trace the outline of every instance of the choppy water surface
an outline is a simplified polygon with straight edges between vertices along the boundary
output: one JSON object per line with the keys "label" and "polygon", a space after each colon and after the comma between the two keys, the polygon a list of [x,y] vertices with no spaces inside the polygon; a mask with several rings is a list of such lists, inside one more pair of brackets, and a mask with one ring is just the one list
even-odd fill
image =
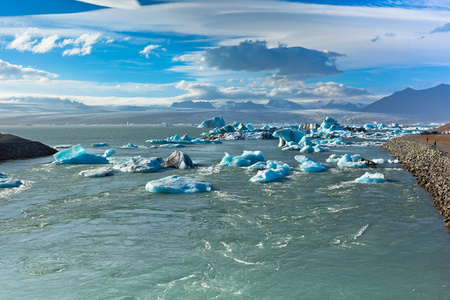
{"label": "choppy water surface", "polygon": [[[79,171],[99,167],[86,165],[51,165],[52,157],[0,163],[0,171],[25,182],[20,188],[0,190],[0,299],[13,299],[292,299],[446,299],[450,291],[449,275],[450,249],[448,232],[428,193],[418,186],[412,176],[396,164],[385,164],[372,171],[383,173],[389,182],[378,184],[358,184],[353,181],[369,170],[340,170],[334,166],[326,173],[293,172],[287,179],[267,184],[249,182],[252,172],[244,168],[217,167],[225,151],[237,156],[244,150],[261,150],[266,159],[280,160],[297,167],[294,157],[298,152],[279,150],[276,140],[262,141],[226,141],[217,145],[194,145],[181,148],[201,167],[196,170],[168,170],[147,174],[116,173],[110,178],[88,178],[78,175]],[[145,140],[162,138],[185,133],[197,136],[204,130],[191,127],[121,126],[6,126],[1,129],[1,133],[11,133],[52,145],[81,143],[89,153],[99,154],[111,147],[118,152],[113,157],[154,156],[168,157],[174,149],[120,149],[125,144],[145,145]],[[148,181],[175,174],[204,179],[213,185],[214,192],[190,195],[151,194],[144,189]],[[367,158],[391,158],[388,153],[376,147],[334,147],[330,152],[307,155],[322,163],[331,154],[359,154]],[[91,143],[108,142],[108,148],[91,148]]]}

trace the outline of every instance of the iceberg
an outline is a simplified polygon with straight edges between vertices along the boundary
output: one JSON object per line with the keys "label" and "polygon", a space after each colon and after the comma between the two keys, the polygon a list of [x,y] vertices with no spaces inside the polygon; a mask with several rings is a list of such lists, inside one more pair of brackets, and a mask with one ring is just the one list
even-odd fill
{"label": "iceberg", "polygon": [[314,160],[303,155],[297,155],[293,158],[300,164],[300,168],[305,172],[319,172],[326,171],[326,166],[322,164],[317,162]]}
{"label": "iceberg", "polygon": [[315,152],[314,148],[310,145],[307,145],[303,147],[300,151],[302,153],[311,153]]}
{"label": "iceberg", "polygon": [[167,158],[164,164],[164,167],[171,168],[184,169],[188,169],[195,168],[195,166],[190,157],[186,154],[180,151],[175,151]]}
{"label": "iceberg", "polygon": [[108,149],[103,156],[99,155],[87,154],[81,144],[77,144],[79,145],[74,146],[69,149],[64,150],[57,153],[53,155],[56,161],[52,163],[59,164],[109,164],[110,162],[108,159],[114,152]]}
{"label": "iceberg", "polygon": [[[5,177],[1,177],[0,180],[0,188],[11,188],[18,187],[23,184],[21,181],[11,178]],[[4,175],[3,173],[2,175]]]}
{"label": "iceberg", "polygon": [[252,182],[265,183],[280,179],[286,177],[290,173],[291,169],[286,163],[278,161],[270,160],[266,162],[258,162],[248,168],[253,169],[264,169],[258,171],[256,175],[249,179]]}
{"label": "iceberg", "polygon": [[342,156],[337,163],[337,166],[341,168],[363,168],[368,167],[365,161],[354,161],[354,159],[347,154],[346,154]]}
{"label": "iceberg", "polygon": [[101,142],[103,143],[96,143],[92,144],[92,147],[104,147],[109,145],[105,142]]}
{"label": "iceberg", "polygon": [[136,145],[131,144],[133,143],[128,143],[128,144],[121,147],[121,148],[126,149],[136,149],[140,147]]}
{"label": "iceberg", "polygon": [[331,163],[337,163],[340,159],[341,157],[335,154],[333,154],[329,156],[326,160],[326,162]]}
{"label": "iceberg", "polygon": [[105,167],[107,168],[101,168],[90,170],[85,170],[80,172],[79,175],[81,175],[87,177],[102,177],[111,176],[115,173],[114,172],[112,168]]}
{"label": "iceberg", "polygon": [[141,173],[145,173],[154,172],[162,168],[164,161],[162,158],[146,158],[139,156],[131,158],[127,161],[118,163],[113,166],[113,168],[122,172]]}
{"label": "iceberg", "polygon": [[355,182],[360,183],[381,183],[386,181],[383,174],[379,173],[374,173],[366,172],[364,175],[356,179]]}
{"label": "iceberg", "polygon": [[197,127],[200,128],[219,128],[225,126],[225,122],[222,116],[217,116],[213,118],[204,121]]}
{"label": "iceberg", "polygon": [[265,161],[264,157],[261,151],[244,151],[242,155],[234,157],[233,157],[227,153],[225,153],[225,155],[222,160],[219,164],[219,166],[233,166],[244,167],[252,165],[257,162],[261,161]]}
{"label": "iceberg", "polygon": [[163,193],[182,194],[195,193],[206,192],[210,192],[212,188],[211,184],[201,180],[188,177],[182,177],[175,175],[156,180],[150,181],[145,186],[146,190],[153,193]]}
{"label": "iceberg", "polygon": [[283,147],[290,142],[292,142],[299,143],[305,135],[305,133],[301,131],[297,130],[287,129],[282,129],[275,131],[273,134],[274,137],[279,138],[279,143],[278,147]]}

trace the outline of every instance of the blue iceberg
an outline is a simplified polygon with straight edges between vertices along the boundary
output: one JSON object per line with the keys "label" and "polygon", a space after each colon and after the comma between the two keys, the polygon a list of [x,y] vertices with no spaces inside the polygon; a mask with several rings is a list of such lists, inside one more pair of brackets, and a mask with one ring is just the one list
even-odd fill
{"label": "blue iceberg", "polygon": [[79,145],[74,146],[69,149],[64,150],[57,153],[53,155],[56,161],[53,163],[58,164],[108,164],[111,162],[107,159],[114,153],[114,150],[107,150],[103,156],[99,155],[87,154],[85,150],[81,144],[77,144]]}
{"label": "blue iceberg", "polygon": [[261,161],[265,161],[264,157],[261,151],[244,151],[242,155],[234,157],[233,157],[227,153],[225,153],[225,155],[222,160],[219,164],[219,166],[234,166],[243,167],[250,166],[257,162]]}
{"label": "blue iceberg", "polygon": [[337,166],[341,168],[364,168],[368,167],[365,161],[355,161],[358,156],[355,156],[355,158],[353,158],[347,154],[346,154],[342,156],[337,163]]}
{"label": "blue iceberg", "polygon": [[274,132],[273,136],[279,138],[279,142],[278,147],[283,147],[290,142],[292,142],[299,143],[305,135],[305,133],[301,131],[297,130],[287,129],[281,129]]}
{"label": "blue iceberg", "polygon": [[182,194],[195,193],[206,192],[210,192],[212,188],[211,184],[201,180],[188,177],[182,177],[174,175],[151,181],[146,184],[146,190],[153,193],[161,193]]}
{"label": "blue iceberg", "polygon": [[374,173],[366,172],[364,175],[356,179],[355,182],[360,183],[381,183],[386,181],[383,174],[379,173]]}
{"label": "blue iceberg", "polygon": [[197,127],[200,128],[219,128],[225,126],[225,122],[222,116],[217,116],[213,118],[204,121]]}
{"label": "blue iceberg", "polygon": [[257,169],[265,168],[262,170],[258,171],[256,175],[249,179],[252,182],[265,183],[277,180],[285,177],[289,174],[291,170],[289,166],[285,162],[275,161],[270,160],[266,162],[259,162],[251,166],[250,165],[250,169],[254,169],[259,168]]}
{"label": "blue iceberg", "polygon": [[300,164],[300,166],[301,170],[305,172],[320,172],[325,171],[327,170],[326,166],[322,164],[317,162],[314,160],[303,155],[298,155],[293,158]]}
{"label": "blue iceberg", "polygon": [[[11,188],[18,187],[23,184],[21,181],[11,178],[5,177],[1,177],[0,180],[0,188]],[[3,173],[2,175],[4,175]]]}

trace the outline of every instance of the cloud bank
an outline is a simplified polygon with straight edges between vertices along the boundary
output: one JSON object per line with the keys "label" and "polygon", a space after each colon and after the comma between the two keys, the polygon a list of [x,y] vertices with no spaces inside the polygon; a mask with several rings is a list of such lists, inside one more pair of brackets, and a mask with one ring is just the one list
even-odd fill
{"label": "cloud bank", "polygon": [[18,78],[31,79],[55,78],[59,76],[48,72],[27,67],[24,67],[20,65],[14,65],[4,61],[0,59],[0,79],[14,79]]}
{"label": "cloud bank", "polygon": [[336,59],[345,55],[334,52],[313,50],[300,47],[288,47],[281,45],[275,48],[268,48],[266,42],[262,41],[251,41],[247,40],[236,46],[223,46],[216,48],[206,49],[203,58],[206,66],[222,70],[257,72],[262,71],[273,71],[277,70],[277,75],[287,75],[302,79],[320,77],[340,74],[344,72],[337,69],[335,65]]}

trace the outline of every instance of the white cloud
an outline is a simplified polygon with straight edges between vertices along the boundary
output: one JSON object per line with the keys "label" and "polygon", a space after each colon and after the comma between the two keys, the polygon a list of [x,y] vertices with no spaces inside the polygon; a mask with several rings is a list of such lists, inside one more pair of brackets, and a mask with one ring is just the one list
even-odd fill
{"label": "white cloud", "polygon": [[73,45],[75,46],[71,49],[67,49],[63,52],[63,56],[81,55],[82,56],[86,55],[91,53],[92,49],[92,45],[96,43],[101,35],[101,33],[86,33],[75,39],[66,39],[62,42],[62,46]]}
{"label": "white cloud", "polygon": [[51,78],[55,78],[59,75],[54,74],[44,71],[18,65],[11,64],[0,59],[0,79],[10,79],[19,78],[32,79]]}
{"label": "white cloud", "polygon": [[35,53],[46,53],[56,47],[60,47],[54,42],[59,38],[58,35],[53,35],[42,39],[40,43],[33,47],[32,51]]}
{"label": "white cloud", "polygon": [[335,67],[335,60],[344,55],[329,51],[320,51],[298,47],[287,47],[280,45],[275,48],[268,48],[266,42],[258,41],[245,41],[236,46],[223,46],[216,48],[206,49],[204,57],[205,63],[208,67],[212,67],[221,70],[246,71],[252,72],[267,71],[277,71],[279,75],[290,75],[305,79],[308,78],[335,75],[343,73]]}
{"label": "white cloud", "polygon": [[23,32],[23,33],[15,35],[15,39],[10,43],[8,44],[6,48],[9,49],[15,49],[23,52],[24,51],[32,51],[34,43],[35,45],[37,41],[38,40],[32,40],[31,36],[29,32]]}
{"label": "white cloud", "polygon": [[147,45],[143,50],[139,52],[141,55],[145,55],[146,58],[149,58],[149,55],[152,54],[158,57],[159,57],[159,54],[154,52],[153,51],[153,50],[160,49],[163,51],[167,51],[166,50],[165,48],[161,48],[161,45],[149,44],[151,45]]}
{"label": "white cloud", "polygon": [[128,9],[136,9],[140,8],[140,5],[138,1],[134,0],[76,0],[78,1],[96,5],[101,6],[113,8]]}

